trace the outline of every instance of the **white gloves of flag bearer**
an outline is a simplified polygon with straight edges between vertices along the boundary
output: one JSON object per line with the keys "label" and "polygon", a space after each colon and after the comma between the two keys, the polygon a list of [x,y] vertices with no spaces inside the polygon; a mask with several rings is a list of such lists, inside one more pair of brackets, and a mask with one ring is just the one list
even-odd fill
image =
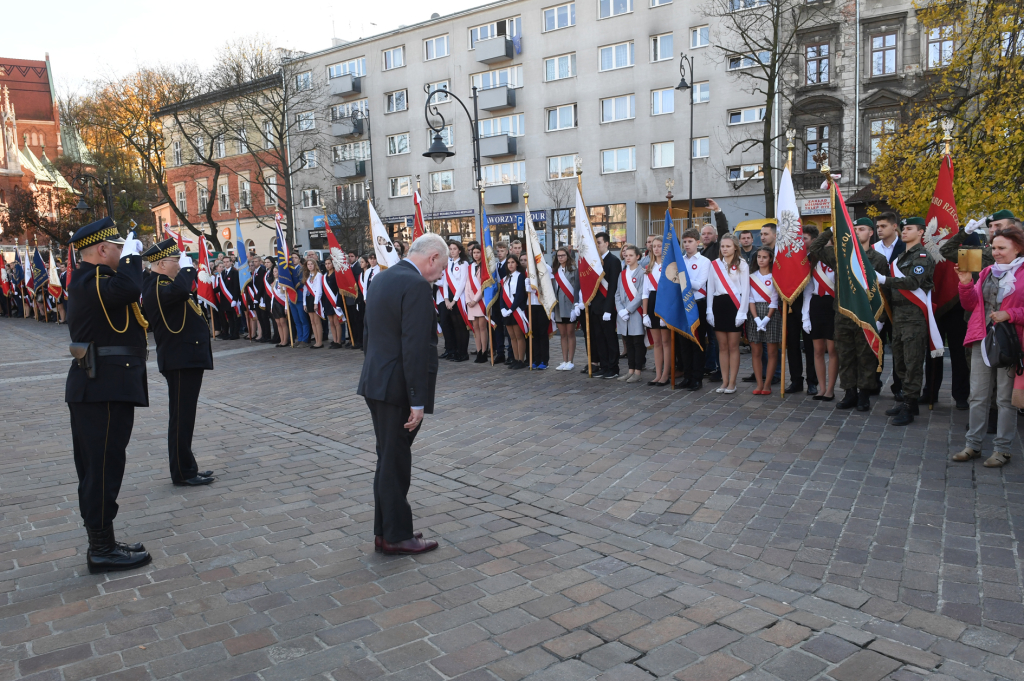
{"label": "white gloves of flag bearer", "polygon": [[644,313],[643,318],[643,325],[647,328],[652,328],[652,322],[650,316]]}
{"label": "white gloves of flag bearer", "polygon": [[119,260],[129,256],[142,254],[143,246],[142,242],[134,238],[134,231],[129,232],[123,244]]}
{"label": "white gloves of flag bearer", "polygon": [[618,310],[618,315],[624,322],[628,322],[629,318],[629,312],[624,309],[620,310]]}
{"label": "white gloves of flag bearer", "polygon": [[977,220],[971,219],[967,224],[963,230],[968,234],[973,234],[976,230],[980,229],[984,229],[986,225],[986,219]]}
{"label": "white gloves of flag bearer", "polygon": [[184,252],[182,252],[179,257],[179,262],[178,260],[179,267],[183,269],[189,267],[194,267],[193,262],[191,258]]}
{"label": "white gloves of flag bearer", "polygon": [[571,309],[569,317],[570,322],[575,322],[578,316],[577,308],[575,306]]}
{"label": "white gloves of flag bearer", "polygon": [[609,312],[605,312],[602,316],[602,320],[605,321],[610,321],[611,319],[611,313]]}
{"label": "white gloves of flag bearer", "polygon": [[512,312],[510,309],[506,308],[501,310],[501,315],[506,318],[510,316]]}
{"label": "white gloves of flag bearer", "polygon": [[735,320],[735,326],[742,326],[745,322],[746,318],[746,314],[742,313],[737,313]]}

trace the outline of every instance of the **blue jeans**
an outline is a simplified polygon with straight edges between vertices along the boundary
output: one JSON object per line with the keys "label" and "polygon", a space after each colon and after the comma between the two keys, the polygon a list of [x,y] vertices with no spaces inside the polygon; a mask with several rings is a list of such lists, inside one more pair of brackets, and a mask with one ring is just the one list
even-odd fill
{"label": "blue jeans", "polygon": [[308,315],[299,303],[289,303],[292,319],[292,323],[294,324],[295,342],[308,342],[311,335],[311,328]]}

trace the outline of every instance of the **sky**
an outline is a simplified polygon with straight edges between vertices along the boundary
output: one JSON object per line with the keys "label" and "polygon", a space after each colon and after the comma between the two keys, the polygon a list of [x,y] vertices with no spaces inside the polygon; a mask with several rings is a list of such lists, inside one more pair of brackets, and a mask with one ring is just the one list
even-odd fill
{"label": "sky", "polygon": [[210,65],[219,47],[232,38],[260,34],[266,36],[274,46],[309,52],[330,47],[332,36],[350,40],[372,35],[429,19],[433,11],[443,15],[478,5],[486,4],[486,0],[303,0],[299,2],[212,2],[208,0],[172,0],[168,2],[127,2],[123,0],[102,0],[89,4],[59,0],[40,5],[24,0],[5,4],[3,24],[8,28],[0,45],[0,58],[41,59],[49,52],[56,90],[60,93],[81,91],[89,81],[128,73],[137,66],[194,61],[204,68]]}

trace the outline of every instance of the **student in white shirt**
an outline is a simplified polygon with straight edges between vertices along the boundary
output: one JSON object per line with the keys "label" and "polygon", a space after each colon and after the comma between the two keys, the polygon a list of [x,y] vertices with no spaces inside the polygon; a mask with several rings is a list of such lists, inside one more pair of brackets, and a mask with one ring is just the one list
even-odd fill
{"label": "student in white shirt", "polygon": [[460,362],[469,360],[468,349],[469,331],[462,313],[461,306],[464,301],[466,282],[469,274],[470,264],[463,245],[452,240],[449,244],[449,259],[446,269],[439,282],[437,307],[439,312],[439,320],[446,342],[445,353],[441,356],[451,361]]}
{"label": "student in white shirt", "polygon": [[749,266],[739,255],[739,242],[733,234],[722,235],[719,244],[719,256],[712,264],[711,273],[708,279],[707,294],[711,301],[706,315],[709,323],[714,327],[719,348],[719,357],[723,378],[723,385],[715,391],[730,394],[736,393],[736,383],[739,367],[739,343],[740,331],[746,320],[750,296]]}
{"label": "student in white shirt", "polygon": [[707,286],[711,263],[699,250],[701,235],[697,229],[691,228],[683,232],[681,242],[684,252],[682,267],[685,266],[690,282],[691,289],[696,302],[700,321],[696,334],[698,344],[683,337],[681,344],[684,372],[684,383],[681,387],[694,391],[701,390],[708,352],[711,348],[709,341],[714,339],[714,333],[706,319],[708,308]]}
{"label": "student in white shirt", "polygon": [[[802,317],[803,329],[810,337],[813,343],[815,371],[819,379],[823,381],[819,394],[813,396],[813,400],[830,401],[834,400],[834,388],[838,375],[838,363],[834,341],[835,311],[835,272],[822,261],[812,261],[812,274],[810,282],[803,293]],[[806,225],[802,228],[809,253],[811,241],[818,237],[820,231],[813,225]],[[826,374],[826,353],[828,357]]]}
{"label": "student in white shirt", "polygon": [[657,291],[662,272],[663,252],[663,241],[661,236],[654,235],[649,241],[649,260],[645,272],[642,297],[643,324],[650,330],[653,342],[656,376],[652,381],[648,382],[648,386],[667,386],[671,378],[670,367],[672,332],[655,312]]}
{"label": "student in white shirt", "polygon": [[[757,395],[771,395],[771,378],[774,374],[781,342],[782,328],[781,318],[778,308],[779,296],[773,284],[771,271],[774,254],[771,248],[761,247],[756,250],[754,259],[758,270],[750,274],[751,286],[749,312],[746,323],[746,333],[750,342],[755,381],[757,385],[752,394]],[[767,342],[767,372],[762,372],[762,346]]]}

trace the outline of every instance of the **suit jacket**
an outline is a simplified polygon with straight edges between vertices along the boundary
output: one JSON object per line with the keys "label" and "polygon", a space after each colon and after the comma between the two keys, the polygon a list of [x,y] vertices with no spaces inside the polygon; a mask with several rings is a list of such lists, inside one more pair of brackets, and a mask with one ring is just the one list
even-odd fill
{"label": "suit jacket", "polygon": [[718,240],[704,247],[701,253],[707,258],[712,261],[718,258],[720,254],[719,247],[719,242],[722,236],[729,231],[728,220],[722,211],[714,212],[714,217],[716,225],[716,229],[718,236]]}
{"label": "suit jacket", "polygon": [[609,250],[602,259],[602,264],[604,271],[604,279],[609,287],[607,293],[603,298],[600,289],[594,301],[595,305],[602,314],[607,312],[611,314],[613,322],[616,316],[615,296],[619,283],[619,279],[622,269],[622,264],[618,257],[614,256]]}
{"label": "suit jacket", "polygon": [[[114,346],[146,349],[148,342],[146,330],[139,324],[131,307],[131,303],[138,303],[142,285],[142,256],[127,256],[121,260],[116,272],[106,266],[83,262],[73,274],[67,306],[67,320],[71,342],[93,342],[97,348]],[[89,379],[86,372],[73,361],[67,377],[65,399],[67,403],[127,402],[137,406],[149,406],[146,361],[143,356],[96,356],[96,378]],[[97,293],[97,279],[99,283],[99,297]]]}
{"label": "suit jacket", "polygon": [[262,300],[267,307],[269,307],[269,301],[263,288],[263,278],[266,273],[266,267],[260,264],[253,273],[252,276],[252,282],[256,291],[256,306],[259,307],[259,302]]}
{"label": "suit jacket", "polygon": [[906,245],[898,235],[895,244],[894,242],[893,249],[891,255],[888,259],[888,261],[890,264],[898,259],[906,250]]}
{"label": "suit jacket", "polygon": [[375,305],[367,307],[364,319],[363,351],[365,356],[357,391],[358,395],[406,408],[423,405],[426,414],[433,413],[436,378],[438,367],[436,321],[430,286],[411,262],[404,260],[374,276]]}
{"label": "suit jacket", "polygon": [[194,267],[182,268],[173,280],[168,276],[156,273],[145,282],[143,292],[143,302],[146,316],[154,333],[157,346],[157,361],[160,372],[194,368],[212,370],[213,364],[210,329],[199,307],[190,297],[192,286],[197,277],[197,271]]}

